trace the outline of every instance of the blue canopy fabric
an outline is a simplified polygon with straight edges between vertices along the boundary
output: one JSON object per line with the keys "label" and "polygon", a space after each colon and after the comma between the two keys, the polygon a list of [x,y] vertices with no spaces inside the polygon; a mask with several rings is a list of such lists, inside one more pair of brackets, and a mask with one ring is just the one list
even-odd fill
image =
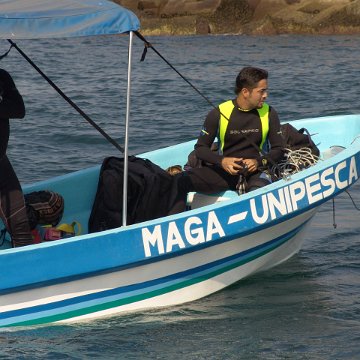
{"label": "blue canopy fabric", "polygon": [[135,14],[121,6],[113,2],[105,0],[0,0],[0,39],[34,39],[55,38],[115,34],[119,34],[131,31],[137,31],[140,27],[140,23]]}

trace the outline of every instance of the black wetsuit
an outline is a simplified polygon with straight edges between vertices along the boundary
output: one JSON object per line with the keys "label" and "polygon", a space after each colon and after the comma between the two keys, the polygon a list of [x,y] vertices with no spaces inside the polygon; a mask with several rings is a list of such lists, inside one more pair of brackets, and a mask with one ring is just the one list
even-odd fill
{"label": "black wetsuit", "polygon": [[32,243],[32,238],[22,191],[19,181],[7,156],[6,151],[10,133],[9,122],[9,118],[23,118],[25,115],[25,109],[22,97],[18,91],[13,80],[7,71],[0,69],[0,216],[11,236],[13,246],[20,246],[27,245]]}
{"label": "black wetsuit", "polygon": [[[188,171],[182,173],[177,176],[179,195],[179,200],[170,213],[173,214],[184,210],[185,206],[186,194],[191,191],[211,194],[231,189],[235,191],[239,180],[239,176],[227,173],[221,166],[221,162],[224,157],[234,157],[250,159],[256,159],[261,166],[263,157],[259,152],[246,138],[250,139],[256,145],[260,146],[262,139],[262,127],[260,118],[257,110],[245,111],[240,110],[236,105],[236,100],[233,100],[235,106],[231,114],[230,119],[225,135],[225,143],[222,154],[217,152],[211,151],[211,146],[218,135],[219,129],[220,113],[218,109],[212,109],[206,118],[199,137],[195,146],[196,156],[209,165],[198,168],[194,168]],[[269,129],[267,137],[270,148],[268,155],[275,163],[283,157],[283,143],[280,130],[280,123],[277,113],[274,108],[270,107],[269,114]],[[246,191],[250,191],[265,185],[270,182],[259,170],[246,176],[247,183],[246,187]]]}
{"label": "black wetsuit", "polygon": [[[236,157],[250,159],[256,159],[260,165],[262,158],[259,152],[247,139],[260,146],[262,138],[262,130],[261,121],[257,110],[245,111],[240,110],[236,105],[236,100],[232,100],[235,106],[231,114],[230,119],[225,136],[225,143],[222,155],[211,150],[210,148],[218,134],[220,114],[218,109],[212,109],[206,118],[202,130],[195,146],[196,156],[200,159],[215,165],[221,166],[221,160],[225,157]],[[274,108],[270,107],[269,112],[269,131],[267,136],[271,147],[268,156],[277,161],[281,159],[283,155],[282,144],[282,138],[280,134],[280,123],[277,113]]]}

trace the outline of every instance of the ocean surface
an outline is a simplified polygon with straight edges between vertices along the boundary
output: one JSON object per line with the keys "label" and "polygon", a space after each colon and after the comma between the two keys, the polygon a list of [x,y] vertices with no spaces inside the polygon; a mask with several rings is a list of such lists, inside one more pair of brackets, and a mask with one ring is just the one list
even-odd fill
{"label": "ocean surface", "polygon": [[[141,312],[72,325],[56,325],[0,332],[0,359],[247,359],[360,359],[360,212],[356,210],[348,194],[343,193],[335,201],[335,229],[332,202],[324,204],[314,219],[301,252],[282,265],[244,280],[227,289],[203,299],[179,306],[152,311]],[[235,78],[242,66],[251,65],[265,68],[270,72],[268,102],[277,109],[282,122],[327,115],[360,113],[360,36],[286,36],[264,37],[236,36],[192,36],[188,37],[154,37],[148,38],[158,51],[215,104],[232,97]],[[119,152],[69,106],[13,48],[0,65],[11,72],[26,103],[27,114],[24,120],[11,120],[12,131],[8,152],[22,184],[29,183],[98,164],[108,155],[120,156]],[[64,40],[18,41],[17,45],[84,111],[114,139],[123,145],[127,75],[127,36],[104,37]],[[140,40],[134,39],[131,98],[130,152],[134,154],[170,145],[197,137],[203,121],[211,106],[149,48],[145,62],[140,62],[143,46]],[[360,207],[359,183],[349,189],[354,202]],[[0,45],[0,53],[4,53],[10,45],[5,40]]]}

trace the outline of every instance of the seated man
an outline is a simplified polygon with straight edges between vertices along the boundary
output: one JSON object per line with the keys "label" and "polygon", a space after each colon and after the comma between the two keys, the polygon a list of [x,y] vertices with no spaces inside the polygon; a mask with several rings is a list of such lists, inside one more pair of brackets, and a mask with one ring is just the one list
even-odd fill
{"label": "seated man", "polygon": [[[259,169],[266,167],[269,157],[273,163],[279,161],[283,156],[283,141],[281,135],[279,118],[274,108],[265,103],[268,87],[268,73],[264,70],[252,67],[246,67],[241,70],[236,79],[235,93],[237,97],[221,104],[216,108],[210,111],[206,118],[195,148],[196,156],[208,165],[198,168],[193,168],[176,176],[179,193],[175,204],[171,210],[170,215],[183,211],[186,205],[186,196],[188,192],[192,191],[210,194],[228,190],[237,190],[239,185],[239,174],[244,179],[245,191],[250,191],[265,185],[271,182],[270,177]],[[217,136],[219,141],[219,149],[217,153],[211,151],[211,146]],[[261,152],[267,142],[270,149],[266,157]]]}

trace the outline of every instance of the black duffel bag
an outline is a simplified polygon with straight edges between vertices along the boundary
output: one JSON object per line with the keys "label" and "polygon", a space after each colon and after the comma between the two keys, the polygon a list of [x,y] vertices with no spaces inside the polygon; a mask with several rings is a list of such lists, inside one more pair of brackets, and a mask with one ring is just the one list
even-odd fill
{"label": "black duffel bag", "polygon": [[313,155],[319,156],[320,152],[318,148],[315,144],[310,135],[307,129],[303,128],[297,130],[295,127],[288,123],[286,123],[281,125],[281,131],[284,143],[284,147],[293,150],[297,150],[303,148],[309,148]]}

